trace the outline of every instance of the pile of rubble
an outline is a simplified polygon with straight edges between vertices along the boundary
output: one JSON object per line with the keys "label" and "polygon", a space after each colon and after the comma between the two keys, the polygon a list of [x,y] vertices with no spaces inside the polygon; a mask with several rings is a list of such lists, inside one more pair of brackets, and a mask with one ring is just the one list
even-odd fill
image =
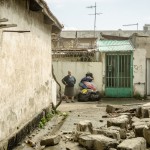
{"label": "pile of rubble", "polygon": [[137,108],[134,108],[126,110],[118,108],[113,107],[115,106],[107,105],[106,110],[108,114],[108,115],[103,117],[108,118],[106,127],[97,128],[95,129],[90,121],[87,120],[81,121],[76,125],[76,129],[72,134],[72,140],[78,142],[80,146],[87,148],[85,149],[94,150],[146,150],[150,143],[150,103],[141,106]]}
{"label": "pile of rubble", "polygon": [[[76,128],[74,131],[66,133],[64,132],[60,135],[46,137],[45,139],[41,140],[41,145],[44,146],[52,146],[58,144],[61,140],[65,142],[72,141],[75,143],[79,143],[79,146],[89,150],[145,150],[149,147],[150,143],[150,102],[139,107],[134,108],[130,109],[120,108],[116,108],[115,106],[109,105],[106,106],[106,111],[108,113],[104,116],[102,116],[102,120],[99,122],[103,122],[105,118],[107,120],[107,124],[105,126],[98,128],[94,128],[91,121],[87,120],[80,121],[79,123],[76,123]],[[69,148],[66,149],[70,150]]]}

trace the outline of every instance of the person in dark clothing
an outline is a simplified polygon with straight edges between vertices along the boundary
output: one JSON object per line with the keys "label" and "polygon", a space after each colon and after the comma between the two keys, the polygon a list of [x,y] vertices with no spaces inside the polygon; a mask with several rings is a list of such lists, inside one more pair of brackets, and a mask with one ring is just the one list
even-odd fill
{"label": "person in dark clothing", "polygon": [[76,80],[74,76],[72,76],[70,71],[68,71],[68,75],[63,78],[62,81],[62,82],[65,86],[64,94],[66,99],[67,104],[69,102],[70,102],[69,98],[71,98],[71,101],[74,102],[74,86],[76,82]]}

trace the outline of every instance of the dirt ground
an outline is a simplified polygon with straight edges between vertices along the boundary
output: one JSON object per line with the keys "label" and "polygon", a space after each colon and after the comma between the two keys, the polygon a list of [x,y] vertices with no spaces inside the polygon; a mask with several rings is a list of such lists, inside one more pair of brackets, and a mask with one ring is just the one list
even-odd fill
{"label": "dirt ground", "polygon": [[[59,106],[58,110],[62,112],[66,112],[68,114],[67,118],[63,121],[63,116],[58,116],[54,117],[51,121],[47,123],[44,129],[35,129],[35,130],[31,135],[27,136],[25,140],[20,143],[19,146],[14,149],[15,150],[30,150],[34,149],[39,150],[43,149],[44,150],[83,150],[86,148],[79,147],[77,143],[69,140],[69,139],[71,135],[70,133],[75,130],[76,126],[76,125],[79,121],[86,120],[90,120],[92,123],[94,128],[105,126],[107,122],[107,118],[103,118],[101,117],[106,115],[106,105],[109,104],[117,105],[119,107],[129,108],[133,108],[143,104],[146,103],[150,102],[149,100],[145,100],[125,99],[103,99],[102,101],[96,102],[83,102],[67,103],[63,101],[61,105]],[[55,146],[47,147],[41,147],[40,144],[40,140],[44,137],[53,134],[57,134],[61,135],[62,138],[59,144]],[[29,139],[37,144],[36,145],[35,147],[31,147],[31,145],[24,143]]]}

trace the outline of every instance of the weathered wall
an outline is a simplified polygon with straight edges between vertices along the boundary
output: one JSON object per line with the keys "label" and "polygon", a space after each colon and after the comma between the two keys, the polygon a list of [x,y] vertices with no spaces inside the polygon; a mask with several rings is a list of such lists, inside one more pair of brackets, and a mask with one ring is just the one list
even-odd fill
{"label": "weathered wall", "polygon": [[[17,24],[17,27],[5,29],[7,32],[3,31],[1,41],[0,43],[2,44],[0,51],[0,66],[1,70],[0,77],[0,106],[1,110],[0,125],[0,141],[7,139],[20,128],[23,124],[27,122],[40,112],[44,108],[49,107],[51,100],[51,38],[51,26],[45,25],[43,22],[43,17],[42,13],[38,12],[32,12],[27,9],[25,1],[10,0],[6,5],[0,5],[0,18],[6,18],[10,21],[7,23],[12,23]],[[31,31],[29,32],[24,32],[20,33],[16,32],[8,32],[11,30]]]}
{"label": "weathered wall", "polygon": [[134,89],[135,93],[140,93],[142,95],[147,94],[146,89],[147,83],[147,79],[145,79],[150,77],[146,77],[147,68],[146,67],[146,58],[150,58],[150,37],[134,37],[133,39],[135,47],[134,58],[133,62],[134,62],[133,68],[134,80],[133,79],[134,83]]}
{"label": "weathered wall", "polygon": [[133,58],[134,56],[133,63],[133,80],[134,94],[138,94],[137,93],[142,95],[143,97],[145,93],[146,94],[145,88],[146,84],[146,50],[144,49],[137,48],[134,52]]}
{"label": "weathered wall", "polygon": [[100,62],[53,62],[54,69],[54,73],[55,73],[57,79],[61,85],[62,87],[62,94],[64,91],[64,86],[61,81],[64,76],[66,76],[69,70],[73,73],[72,74],[76,79],[75,91],[76,95],[78,93],[80,88],[79,85],[80,82],[83,77],[85,77],[85,75],[88,71],[89,72],[93,73],[94,78],[94,82],[96,86],[99,91],[102,91],[102,63]]}

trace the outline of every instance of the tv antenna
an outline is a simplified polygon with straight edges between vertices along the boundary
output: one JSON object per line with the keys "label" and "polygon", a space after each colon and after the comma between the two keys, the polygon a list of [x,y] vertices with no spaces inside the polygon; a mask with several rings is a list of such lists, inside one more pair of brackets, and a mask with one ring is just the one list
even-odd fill
{"label": "tv antenna", "polygon": [[90,15],[94,15],[95,16],[94,19],[94,38],[95,36],[96,24],[96,16],[101,14],[103,13],[97,13],[97,6],[95,1],[95,5],[86,7],[87,8],[94,8],[95,9],[95,13],[93,14],[88,14]]}

